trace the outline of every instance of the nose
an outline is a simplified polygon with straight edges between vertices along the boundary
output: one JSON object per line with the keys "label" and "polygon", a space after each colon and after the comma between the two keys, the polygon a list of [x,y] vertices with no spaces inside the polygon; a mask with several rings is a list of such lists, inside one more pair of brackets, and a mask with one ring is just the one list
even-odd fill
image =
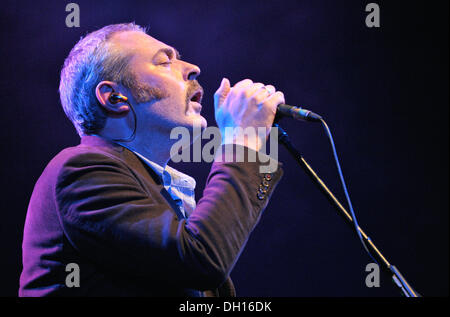
{"label": "nose", "polygon": [[200,75],[201,71],[199,67],[195,65],[188,63],[186,63],[185,76],[184,80],[194,80]]}

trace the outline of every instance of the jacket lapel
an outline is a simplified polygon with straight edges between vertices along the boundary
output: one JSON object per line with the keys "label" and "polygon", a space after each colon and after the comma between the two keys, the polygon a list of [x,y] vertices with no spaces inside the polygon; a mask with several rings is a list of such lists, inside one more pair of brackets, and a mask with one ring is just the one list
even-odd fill
{"label": "jacket lapel", "polygon": [[90,135],[81,137],[81,143],[79,146],[99,148],[104,151],[116,157],[129,167],[140,183],[142,187],[144,187],[149,195],[150,195],[155,191],[159,193],[165,200],[166,204],[176,213],[178,220],[185,219],[185,218],[178,205],[164,187],[160,178],[152,168],[151,168],[136,155],[125,147],[113,142],[97,136]]}

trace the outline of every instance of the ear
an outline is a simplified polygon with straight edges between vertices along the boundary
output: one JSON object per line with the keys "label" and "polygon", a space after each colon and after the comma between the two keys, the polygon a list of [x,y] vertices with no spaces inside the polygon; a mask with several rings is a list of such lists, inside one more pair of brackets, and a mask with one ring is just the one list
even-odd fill
{"label": "ear", "polygon": [[120,93],[120,89],[119,85],[113,82],[109,81],[102,81],[96,86],[95,91],[96,97],[100,104],[103,108],[105,110],[109,113],[120,117],[128,114],[130,108],[128,104],[124,102],[112,103],[109,98],[113,92]]}

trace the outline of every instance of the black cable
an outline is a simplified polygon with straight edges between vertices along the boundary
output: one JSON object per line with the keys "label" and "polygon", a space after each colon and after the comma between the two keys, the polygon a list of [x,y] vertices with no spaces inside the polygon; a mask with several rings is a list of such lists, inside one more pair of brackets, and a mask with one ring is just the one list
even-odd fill
{"label": "black cable", "polygon": [[132,133],[131,136],[125,139],[112,139],[112,141],[117,142],[129,142],[134,140],[136,134],[137,124],[137,117],[134,109],[130,102],[127,100],[123,100],[123,102],[127,103],[132,111],[134,118],[134,128]]}
{"label": "black cable", "polygon": [[379,264],[369,250],[364,241],[359,230],[359,227],[356,216],[354,212],[350,197],[348,191],[343,175],[339,161],[333,138],[330,130],[328,126],[324,120],[320,119],[321,123],[325,130],[330,142],[333,151],[333,155],[335,160],[338,172],[340,179],[345,195],[349,208],[352,218],[355,230],[364,248],[369,255],[376,264]]}

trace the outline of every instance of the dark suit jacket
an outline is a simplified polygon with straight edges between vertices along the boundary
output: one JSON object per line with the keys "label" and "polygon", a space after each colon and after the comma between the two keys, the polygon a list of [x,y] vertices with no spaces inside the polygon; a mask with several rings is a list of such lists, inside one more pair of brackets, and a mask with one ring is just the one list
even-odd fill
{"label": "dark suit jacket", "polygon": [[[252,163],[213,163],[203,195],[196,208],[188,218],[184,218],[154,172],[131,151],[95,136],[82,137],[80,145],[63,150],[48,165],[36,184],[28,207],[23,240],[23,269],[20,279],[19,296],[233,296],[235,291],[229,275],[251,232],[257,223],[275,186],[283,174],[281,168],[272,174],[260,174],[258,162]],[[66,265],[70,263],[77,263],[80,269],[80,287],[66,287]]]}

